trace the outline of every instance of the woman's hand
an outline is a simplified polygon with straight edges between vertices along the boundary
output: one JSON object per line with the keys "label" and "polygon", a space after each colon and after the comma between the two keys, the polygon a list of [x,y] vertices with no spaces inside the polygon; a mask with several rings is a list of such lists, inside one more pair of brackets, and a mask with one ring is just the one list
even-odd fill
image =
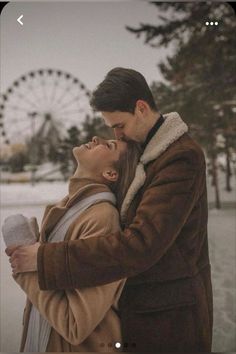
{"label": "woman's hand", "polygon": [[40,244],[41,243],[37,242],[33,244],[26,246],[8,247],[5,252],[10,258],[9,260],[12,268],[13,274],[14,275],[18,274],[17,273],[38,271],[37,270],[37,254]]}

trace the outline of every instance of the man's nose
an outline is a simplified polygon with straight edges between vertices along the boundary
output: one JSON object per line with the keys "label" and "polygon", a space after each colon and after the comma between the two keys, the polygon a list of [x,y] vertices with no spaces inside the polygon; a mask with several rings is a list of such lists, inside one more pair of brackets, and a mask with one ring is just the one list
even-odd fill
{"label": "man's nose", "polygon": [[122,139],[124,135],[122,131],[122,129],[118,128],[114,128],[114,133],[117,140],[118,140]]}

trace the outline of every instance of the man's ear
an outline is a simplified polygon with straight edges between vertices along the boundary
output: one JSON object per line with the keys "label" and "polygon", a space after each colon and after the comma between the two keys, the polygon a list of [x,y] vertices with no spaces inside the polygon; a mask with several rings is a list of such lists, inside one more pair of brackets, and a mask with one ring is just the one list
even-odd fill
{"label": "man's ear", "polygon": [[111,182],[113,182],[117,181],[118,177],[118,172],[114,169],[109,168],[109,169],[104,170],[102,173],[103,177],[107,180]]}
{"label": "man's ear", "polygon": [[149,105],[143,100],[137,100],[136,104],[135,111],[137,115],[145,116],[147,114],[149,107]]}

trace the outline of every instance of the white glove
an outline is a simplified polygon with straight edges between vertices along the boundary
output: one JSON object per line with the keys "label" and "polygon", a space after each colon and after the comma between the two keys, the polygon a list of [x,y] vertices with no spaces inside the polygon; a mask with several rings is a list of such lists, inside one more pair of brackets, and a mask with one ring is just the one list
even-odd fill
{"label": "white glove", "polygon": [[2,227],[2,232],[6,247],[11,246],[26,245],[35,243],[38,239],[39,234],[37,220],[34,216],[33,218],[28,218],[20,214],[16,214],[10,216],[6,218]]}

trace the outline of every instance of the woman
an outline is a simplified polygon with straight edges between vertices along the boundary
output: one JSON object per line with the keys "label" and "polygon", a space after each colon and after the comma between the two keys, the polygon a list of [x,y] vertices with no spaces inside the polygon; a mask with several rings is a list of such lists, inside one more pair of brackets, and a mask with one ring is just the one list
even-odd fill
{"label": "woman", "polygon": [[[25,273],[14,276],[15,279],[27,295],[28,299],[24,315],[24,326],[21,347],[21,351],[73,352],[90,351],[115,351],[115,343],[121,341],[120,324],[118,312],[118,301],[124,285],[125,279],[101,286],[67,291],[40,291],[36,273]],[[78,164],[77,168],[69,183],[69,194],[59,203],[47,207],[44,214],[40,236],[41,242],[60,241],[61,234],[65,233],[64,240],[75,240],[79,238],[92,237],[97,235],[102,236],[117,231],[120,227],[118,211],[113,202],[111,191],[116,194],[118,210],[129,186],[133,179],[140,154],[139,148],[136,143],[113,140],[103,140],[95,136],[89,143],[73,149],[73,154]],[[78,213],[66,230],[65,224],[69,221],[68,215],[77,208]]]}

